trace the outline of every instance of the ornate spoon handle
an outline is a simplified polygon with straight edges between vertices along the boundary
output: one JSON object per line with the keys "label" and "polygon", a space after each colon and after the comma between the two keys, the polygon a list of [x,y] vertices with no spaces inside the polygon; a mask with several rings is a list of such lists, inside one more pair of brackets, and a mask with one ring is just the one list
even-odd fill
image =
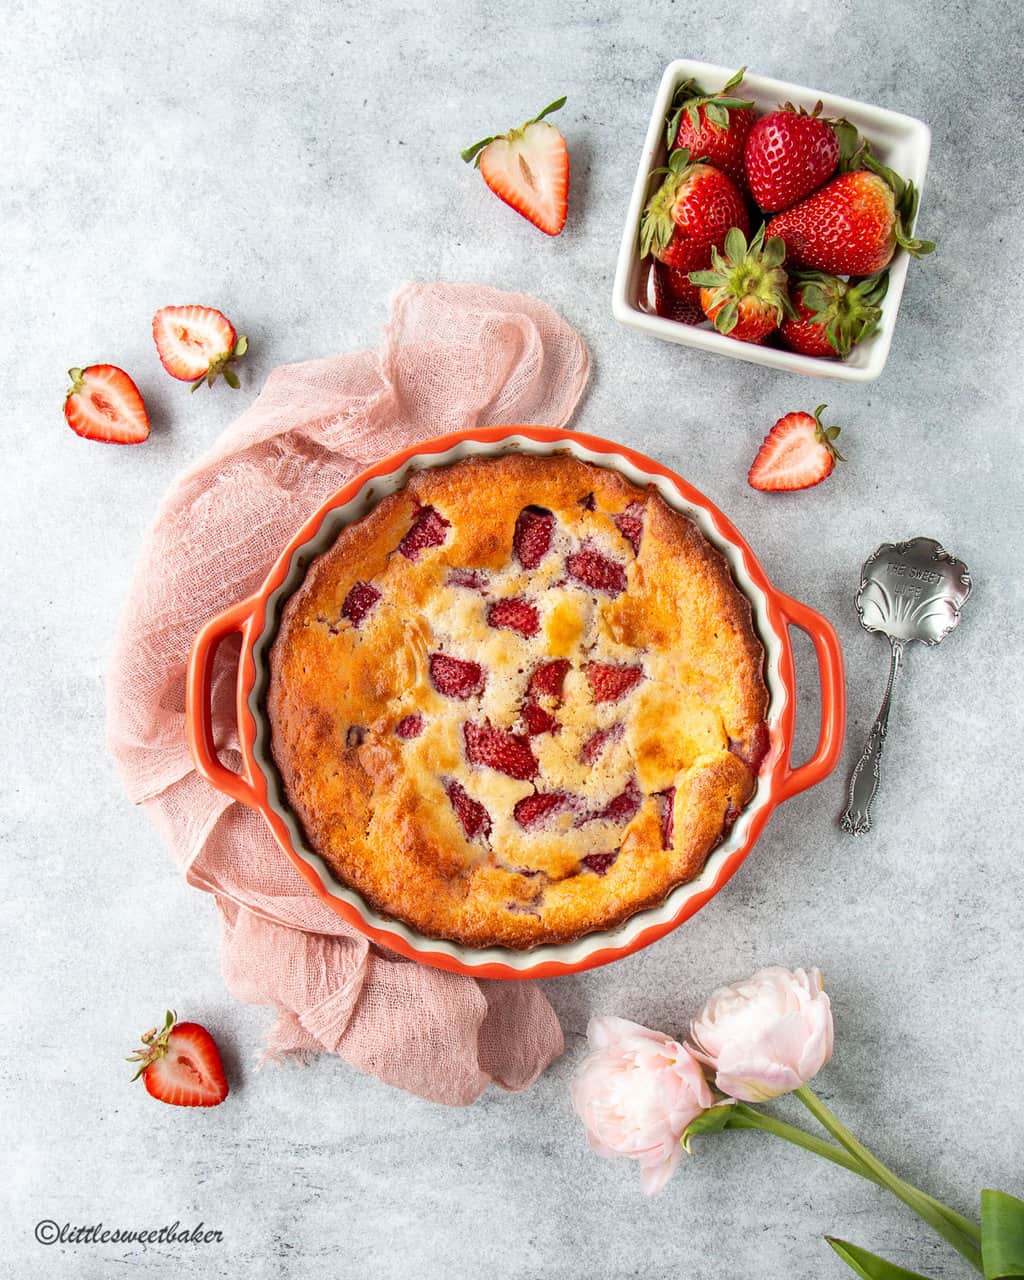
{"label": "ornate spoon handle", "polygon": [[891,639],[891,661],[888,680],[881,707],[869,735],[864,750],[855,767],[851,778],[848,805],[840,820],[843,829],[853,835],[864,833],[871,829],[871,818],[870,809],[879,785],[881,753],[887,732],[890,703],[894,680],[901,664],[904,646],[903,642]]}

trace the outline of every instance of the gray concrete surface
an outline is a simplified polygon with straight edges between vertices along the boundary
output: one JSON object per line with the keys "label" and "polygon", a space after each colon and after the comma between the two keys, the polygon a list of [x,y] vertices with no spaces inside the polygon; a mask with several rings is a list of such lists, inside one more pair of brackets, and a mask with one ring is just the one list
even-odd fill
{"label": "gray concrete surface", "polygon": [[[660,1200],[642,1200],[633,1168],[592,1158],[570,1109],[566,1087],[593,1010],[677,1029],[710,987],[768,961],[822,966],[835,1001],[838,1047],[820,1089],[884,1159],[966,1212],[984,1184],[1024,1194],[1021,867],[1021,295],[1019,142],[1021,22],[1001,3],[740,4],[474,2],[117,5],[5,2],[0,65],[0,236],[3,598],[2,1011],[3,1198],[0,1273],[14,1277],[206,1276],[501,1277],[817,1280],[849,1274],[820,1240],[834,1231],[940,1280],[968,1274],[960,1259],[881,1192],[782,1144],[743,1134],[706,1142]],[[214,906],[182,883],[143,815],[127,805],[104,749],[102,687],[107,653],[142,534],[170,480],[218,435],[276,364],[376,344],[390,292],[402,280],[438,278],[520,288],[543,296],[583,332],[593,354],[594,379],[576,424],[652,452],[707,491],[746,533],[776,584],[835,619],[849,665],[850,743],[835,777],[781,809],[730,888],[673,937],[612,968],[548,985],[566,1027],[567,1051],[532,1091],[453,1112],[401,1095],[326,1058],[306,1070],[253,1070],[270,1011],[235,1005],[222,986]],[[651,101],[664,64],[676,55],[740,65],[922,116],[935,132],[920,230],[941,242],[934,259],[912,269],[889,367],[876,385],[840,387],[690,353],[616,327],[608,305],[615,251]],[[849,765],[883,693],[886,646],[858,629],[851,598],[861,560],[881,541],[918,534],[942,539],[971,565],[977,585],[962,626],[938,651],[914,650],[897,695],[875,834],[855,844],[835,827]],[[562,92],[575,172],[567,231],[550,242],[498,204],[458,159],[458,148],[495,128],[514,124]],[[209,1023],[225,1048],[234,1091],[229,1104],[205,1115],[161,1107],[128,1083],[124,1058],[139,1031],[171,1004]],[[220,306],[250,334],[242,392],[189,393],[159,370],[148,325],[157,306],[195,300]],[[781,500],[750,492],[744,478],[758,440],[781,413],[825,400],[845,427],[847,465],[820,489]],[[76,440],[59,414],[67,366],[104,359],[126,365],[151,406],[155,433],[144,449],[112,450]],[[32,1233],[41,1220],[126,1227],[202,1222],[224,1234],[220,1244],[138,1248],[39,1245]],[[815,738],[816,680],[810,647],[799,638],[801,751]]]}

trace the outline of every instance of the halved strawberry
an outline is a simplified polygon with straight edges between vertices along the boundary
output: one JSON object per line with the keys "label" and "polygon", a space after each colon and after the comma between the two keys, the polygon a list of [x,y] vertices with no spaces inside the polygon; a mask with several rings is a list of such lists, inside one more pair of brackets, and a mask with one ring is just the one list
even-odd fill
{"label": "halved strawberry", "polygon": [[371,584],[364,581],[357,581],[347,594],[341,608],[341,616],[351,622],[354,627],[358,629],[376,603],[380,600],[382,592]]}
{"label": "halved strawberry", "polygon": [[490,627],[497,629],[504,629],[516,631],[525,637],[533,637],[540,629],[539,615],[536,606],[523,597],[514,597],[493,602],[487,609],[487,622]]}
{"label": "halved strawberry", "polygon": [[483,691],[486,682],[482,667],[476,662],[456,658],[444,653],[434,653],[429,656],[429,667],[431,679],[437,691],[446,696],[464,700]]}
{"label": "halved strawberry", "polygon": [[552,545],[555,522],[554,514],[548,509],[533,505],[522,508],[517,518],[513,533],[513,548],[515,556],[524,568],[532,569],[538,567]]}
{"label": "halved strawberry", "polygon": [[633,501],[623,511],[612,517],[615,524],[619,531],[630,544],[635,554],[638,554],[643,533],[643,522],[644,504],[639,501]]}
{"label": "halved strawberry", "polygon": [[412,713],[402,718],[397,724],[395,728],[396,735],[403,740],[408,740],[416,738],[422,733],[424,725],[424,719],[421,713]]}
{"label": "halved strawberry", "polygon": [[536,776],[540,768],[527,737],[491,725],[488,721],[482,725],[467,721],[463,727],[466,755],[469,763],[482,764],[519,780],[529,780]]}
{"label": "halved strawberry", "polygon": [[129,1057],[127,1061],[140,1063],[134,1079],[141,1077],[150,1095],[165,1103],[180,1106],[213,1106],[223,1102],[229,1091],[219,1052],[211,1034],[199,1024],[190,1022],[177,1023],[175,1012],[167,1011],[163,1029],[153,1028],[142,1036],[142,1047]]}
{"label": "halved strawberry", "polygon": [[578,801],[568,793],[560,792],[535,793],[522,798],[514,805],[513,814],[516,823],[525,830],[534,830],[548,826],[559,812],[578,807]]}
{"label": "halved strawberry", "polygon": [[617,859],[619,851],[611,851],[587,855],[580,860],[581,867],[600,876],[604,876]]}
{"label": "halved strawberry", "polygon": [[643,667],[597,662],[593,662],[586,665],[585,672],[595,702],[616,702],[636,686],[643,677]]}
{"label": "halved strawberry", "polygon": [[503,135],[488,137],[461,152],[464,162],[475,162],[488,186],[498,197],[548,235],[553,236],[560,234],[566,221],[570,175],[570,161],[565,139],[558,129],[543,119],[566,104],[566,97],[562,97],[548,106],[533,119]]}
{"label": "halved strawberry", "polygon": [[805,412],[790,413],[777,422],[763,442],[748,475],[750,486],[763,491],[787,491],[804,489],[820,483],[832,472],[836,459],[843,460],[833,442],[840,433],[840,427],[823,427],[820,416],[827,405],[818,405],[813,417]]}
{"label": "halved strawberry", "polygon": [[432,505],[422,506],[417,505],[412,524],[399,543],[398,550],[404,557],[414,562],[418,560],[420,552],[430,547],[443,544],[447,536],[446,531],[451,524]]}
{"label": "halved strawberry", "polygon": [[446,784],[445,791],[468,839],[472,840],[479,834],[487,838],[490,834],[492,825],[490,816],[483,804],[473,799],[465,789],[454,779]]}
{"label": "halved strawberry", "polygon": [[602,554],[591,543],[587,542],[578,550],[567,557],[566,566],[570,577],[596,590],[616,597],[626,590],[627,582],[625,567],[621,563]]}
{"label": "halved strawberry", "polygon": [[193,382],[193,392],[204,382],[211,386],[222,373],[226,384],[237,390],[240,383],[231,365],[247,351],[247,338],[236,334],[235,328],[223,313],[207,306],[165,306],[155,313],[152,323],[153,336],[161,362],[168,373],[179,380]]}
{"label": "halved strawberry", "polygon": [[623,723],[617,722],[608,727],[595,731],[582,747],[579,754],[579,762],[590,765],[596,762],[609,744],[619,740],[623,736],[624,728]]}
{"label": "halved strawberry", "polygon": [[561,726],[555,716],[546,710],[536,702],[528,699],[522,707],[522,718],[529,736],[537,736],[544,733],[556,733],[560,731]]}
{"label": "halved strawberry", "polygon": [[542,664],[533,671],[528,682],[527,694],[535,696],[546,695],[557,698],[562,696],[565,677],[570,667],[570,662],[566,659],[553,659]]}
{"label": "halved strawberry", "polygon": [[103,364],[68,370],[72,383],[65,396],[64,415],[70,428],[83,438],[117,444],[134,444],[147,440],[150,430],[148,415],[137,386],[127,373],[115,366]]}

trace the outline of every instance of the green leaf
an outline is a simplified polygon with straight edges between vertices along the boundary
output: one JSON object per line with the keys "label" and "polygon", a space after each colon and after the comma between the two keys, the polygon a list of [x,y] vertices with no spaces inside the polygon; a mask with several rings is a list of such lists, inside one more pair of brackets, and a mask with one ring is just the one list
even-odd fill
{"label": "green leaf", "polygon": [[743,66],[724,84],[721,91],[723,95],[740,84],[747,68]]}
{"label": "green leaf", "polygon": [[772,237],[768,238],[762,257],[762,263],[766,269],[771,269],[782,265],[786,256],[786,248],[785,241],[780,237]]}
{"label": "green leaf", "polygon": [[724,242],[725,254],[733,264],[738,264],[745,258],[747,250],[747,242],[741,229],[737,227],[731,227],[726,234]]}
{"label": "green leaf", "polygon": [[693,1137],[722,1132],[727,1127],[733,1108],[732,1103],[713,1107],[703,1112],[692,1121],[684,1131],[681,1137],[681,1144],[687,1152],[691,1151],[690,1141]]}
{"label": "green leaf", "polygon": [[688,276],[690,283],[701,287],[714,288],[721,284],[721,278],[717,272],[706,270],[700,271],[690,272]]}
{"label": "green leaf", "polygon": [[223,371],[223,376],[226,383],[232,388],[236,390],[240,388],[240,382],[234,370],[229,367],[225,367]]}
{"label": "green leaf", "polygon": [[240,335],[237,340],[234,347],[234,354],[237,358],[243,355],[247,352],[248,346],[248,340],[246,335]]}
{"label": "green leaf", "polygon": [[546,106],[540,113],[527,123],[535,123],[540,121],[548,115],[561,109],[565,104],[567,100],[567,96],[563,96]]}
{"label": "green leaf", "polygon": [[738,308],[735,302],[730,300],[723,305],[717,312],[714,319],[714,327],[720,332],[727,335],[734,329],[738,321]]}
{"label": "green leaf", "polygon": [[495,136],[490,136],[472,145],[464,150],[460,151],[460,156],[465,162],[469,163],[475,160],[479,164],[479,153],[491,143],[495,140]]}
{"label": "green leaf", "polygon": [[675,110],[673,114],[669,117],[666,130],[666,144],[670,149],[673,145],[677,136],[683,108],[680,107]]}
{"label": "green leaf", "polygon": [[729,121],[729,114],[727,109],[719,104],[714,102],[709,102],[705,108],[705,113],[706,117],[712,124],[721,129],[728,129]]}
{"label": "green leaf", "polygon": [[691,103],[686,107],[686,112],[692,127],[697,132],[700,128],[700,123],[698,107],[696,103]]}
{"label": "green leaf", "polygon": [[846,1241],[826,1236],[825,1239],[838,1256],[864,1280],[929,1280],[920,1273],[916,1273],[897,1266],[881,1257]]}
{"label": "green leaf", "polygon": [[1024,1275],[1024,1200],[1000,1191],[987,1189],[981,1192],[981,1244],[985,1280],[1017,1280]]}

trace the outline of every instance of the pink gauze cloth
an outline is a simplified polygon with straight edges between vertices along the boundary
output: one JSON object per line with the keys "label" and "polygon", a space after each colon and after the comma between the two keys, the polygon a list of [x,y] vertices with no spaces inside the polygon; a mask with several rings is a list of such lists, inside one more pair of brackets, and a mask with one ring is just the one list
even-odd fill
{"label": "pink gauze cloth", "polygon": [[[473,286],[418,284],[403,287],[394,298],[382,348],[277,368],[252,406],[224,433],[210,453],[175,483],[148,534],[117,638],[108,687],[108,740],[131,800],[145,805],[190,883],[214,895],[223,921],[223,968],[229,990],[242,1001],[276,1006],[279,1015],[267,1045],[270,1059],[334,1052],[358,1069],[432,1101],[467,1105],[492,1081],[509,1090],[525,1090],[564,1048],[560,1023],[535,983],[474,980],[404,960],[369,943],[319,900],[284,855],[260,816],[215,790],[196,773],[185,739],[185,671],[190,647],[200,624],[259,587],[281,549],[303,521],[360,469],[398,449],[452,430],[498,424],[566,424],[589,376],[589,356],[580,336],[546,305],[531,297]],[[215,664],[212,701],[214,734],[223,763],[237,770],[241,762],[233,702],[239,643],[227,641]]]}

